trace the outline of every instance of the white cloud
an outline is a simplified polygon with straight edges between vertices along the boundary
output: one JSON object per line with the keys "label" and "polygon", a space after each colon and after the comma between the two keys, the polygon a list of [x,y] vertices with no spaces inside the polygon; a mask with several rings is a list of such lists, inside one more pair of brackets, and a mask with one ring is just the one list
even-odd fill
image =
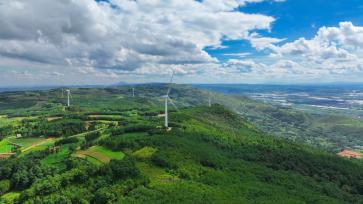
{"label": "white cloud", "polygon": [[[300,38],[292,42],[283,43],[283,40],[272,38],[260,37],[252,32],[251,37],[251,44],[258,50],[271,50],[270,58],[260,58],[261,63],[265,64],[266,69],[261,73],[267,77],[277,77],[278,80],[289,81],[294,76],[303,79],[313,78],[314,79],[321,78],[321,81],[328,80],[335,80],[348,79],[354,75],[363,75],[362,67],[363,63],[363,27],[355,26],[350,22],[341,22],[338,27],[321,27],[314,38],[310,39]],[[282,45],[276,45],[277,42]]]}
{"label": "white cloud", "polygon": [[[301,38],[291,42],[286,39],[262,36],[256,33],[261,29],[269,31],[275,19],[270,16],[237,12],[238,8],[250,3],[266,2],[281,2],[281,0],[206,0],[202,1],[188,0],[170,0],[166,2],[161,0],[112,0],[98,3],[93,0],[66,0],[60,1],[38,0],[13,0],[0,3],[0,69],[3,73],[0,77],[1,83],[12,83],[5,80],[5,74],[14,78],[34,80],[39,79],[51,81],[61,80],[85,83],[125,80],[131,80],[130,76],[140,80],[157,80],[170,73],[171,68],[175,69],[182,80],[218,80],[218,78],[233,79],[237,82],[245,77],[252,79],[265,79],[290,80],[300,78],[337,78],[345,76],[360,75],[363,71],[363,28],[344,21],[335,27],[322,27],[312,39]],[[222,64],[206,52],[204,48],[221,49],[228,48],[222,45],[222,40],[247,40],[256,51],[269,54],[269,56],[256,56],[252,53],[229,53],[224,56],[240,59],[231,59]]]}
{"label": "white cloud", "polygon": [[223,66],[223,68],[228,69],[229,72],[234,73],[248,73],[255,72],[265,66],[263,64],[259,64],[251,60],[247,60],[229,59]]}
{"label": "white cloud", "polygon": [[[259,3],[267,0],[204,0],[203,3],[205,6],[216,11],[231,11],[236,8],[244,6],[249,3]],[[270,0],[270,2],[283,2],[286,0]]]}
{"label": "white cloud", "polygon": [[275,48],[275,44],[278,43],[285,41],[287,39],[281,39],[269,37],[262,37],[258,34],[254,32],[255,33],[251,33],[248,39],[250,40],[251,46],[255,48],[256,50],[261,51],[267,49],[273,49]]}
{"label": "white cloud", "polygon": [[242,6],[249,2],[261,2],[254,0],[243,0],[211,1],[207,0],[200,2],[193,0],[171,0],[166,3],[160,0],[111,0],[110,3],[105,2],[99,3],[93,0],[66,0],[62,1],[34,0],[13,0],[0,3],[0,56],[27,61],[31,67],[31,63],[42,63],[52,66],[69,66],[78,68],[91,67],[105,69],[115,69],[127,72],[153,68],[156,74],[166,66],[170,66],[217,63],[217,60],[204,51],[205,47],[212,46],[217,47],[221,46],[221,39],[247,39],[250,32],[256,29],[270,29],[270,24],[274,21],[273,17],[255,14],[249,14],[233,11],[237,7]]}
{"label": "white cloud", "polygon": [[226,53],[222,55],[227,56],[235,57],[242,58],[243,58],[247,57],[251,55],[251,53],[243,52],[239,53]]}

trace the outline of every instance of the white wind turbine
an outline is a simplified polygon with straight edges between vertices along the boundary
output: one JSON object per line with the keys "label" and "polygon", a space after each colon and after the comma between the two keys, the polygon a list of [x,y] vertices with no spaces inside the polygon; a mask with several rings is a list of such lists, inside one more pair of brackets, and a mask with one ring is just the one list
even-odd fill
{"label": "white wind turbine", "polygon": [[132,96],[135,97],[135,88],[133,86],[132,91]]}
{"label": "white wind turbine", "polygon": [[173,70],[169,85],[166,95],[162,96],[164,98],[165,104],[165,119],[164,124],[165,128],[168,128],[168,102],[169,102],[178,110],[179,110],[173,101],[169,96],[170,90],[171,92],[171,87],[174,75],[174,71]]}
{"label": "white wind turbine", "polygon": [[69,89],[64,90],[67,92],[67,107],[70,107],[70,98],[72,97],[71,92],[71,90]]}

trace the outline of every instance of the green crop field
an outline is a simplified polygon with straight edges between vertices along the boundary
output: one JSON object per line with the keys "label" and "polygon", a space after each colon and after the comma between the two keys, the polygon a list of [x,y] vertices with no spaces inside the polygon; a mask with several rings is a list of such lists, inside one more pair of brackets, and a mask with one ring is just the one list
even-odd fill
{"label": "green crop field", "polygon": [[19,138],[17,139],[13,138],[8,140],[10,141],[10,142],[20,146],[23,148],[29,147],[29,146],[37,144],[45,140],[44,138]]}
{"label": "green crop field", "polygon": [[64,147],[66,148],[62,148],[58,153],[51,154],[46,157],[45,158],[41,160],[41,164],[48,165],[57,165],[65,161],[70,152],[68,149],[69,148]]}
{"label": "green crop field", "polygon": [[94,146],[90,148],[89,147],[88,151],[97,152],[102,154],[106,156],[111,160],[111,159],[115,159],[119,160],[124,158],[125,154],[122,152],[118,152],[112,151],[104,147],[100,146]]}
{"label": "green crop field", "polygon": [[13,145],[8,142],[8,139],[4,139],[0,141],[0,153],[7,153],[11,152],[11,151],[13,147]]}
{"label": "green crop field", "polygon": [[87,149],[88,150],[83,150],[77,151],[76,155],[80,156],[78,157],[86,156],[86,158],[90,157],[97,160],[102,163],[106,163],[110,162],[110,160],[114,159],[118,160],[123,159],[124,155],[125,156],[123,152],[117,151],[112,151],[104,147],[100,146],[94,146]]}

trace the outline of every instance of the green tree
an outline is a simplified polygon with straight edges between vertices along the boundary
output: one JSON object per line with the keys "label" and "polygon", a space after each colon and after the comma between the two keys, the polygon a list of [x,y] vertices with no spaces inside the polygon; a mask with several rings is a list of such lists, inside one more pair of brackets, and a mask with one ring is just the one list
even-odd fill
{"label": "green tree", "polygon": [[11,184],[10,180],[1,180],[0,183],[0,195],[2,195],[9,191],[11,186]]}

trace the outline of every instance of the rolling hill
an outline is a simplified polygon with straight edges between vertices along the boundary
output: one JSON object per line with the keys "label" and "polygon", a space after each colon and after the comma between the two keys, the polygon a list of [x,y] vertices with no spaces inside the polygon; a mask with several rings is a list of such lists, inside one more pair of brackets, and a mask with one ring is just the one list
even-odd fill
{"label": "rolling hill", "polygon": [[[173,89],[171,97],[177,101],[180,111],[170,110],[170,125],[172,129],[168,131],[161,127],[163,123],[161,96],[165,90],[165,84],[136,86],[136,97],[131,96],[130,87],[95,89],[73,89],[72,107],[64,109],[62,104],[65,100],[58,89],[46,91],[35,91],[4,93],[0,95],[0,135],[3,140],[11,140],[12,150],[15,154],[9,158],[0,160],[0,193],[2,202],[9,203],[363,203],[363,164],[358,160],[344,159],[323,150],[290,140],[272,136],[266,134],[244,117],[230,110],[228,103],[221,105],[215,104],[211,107],[205,107],[207,92],[183,86]],[[235,103],[238,99],[227,98],[231,103]],[[214,95],[216,103],[222,95]],[[13,138],[18,134],[22,134],[22,138]],[[51,138],[52,142],[39,142]],[[36,139],[36,143],[30,142],[29,138]]]}

